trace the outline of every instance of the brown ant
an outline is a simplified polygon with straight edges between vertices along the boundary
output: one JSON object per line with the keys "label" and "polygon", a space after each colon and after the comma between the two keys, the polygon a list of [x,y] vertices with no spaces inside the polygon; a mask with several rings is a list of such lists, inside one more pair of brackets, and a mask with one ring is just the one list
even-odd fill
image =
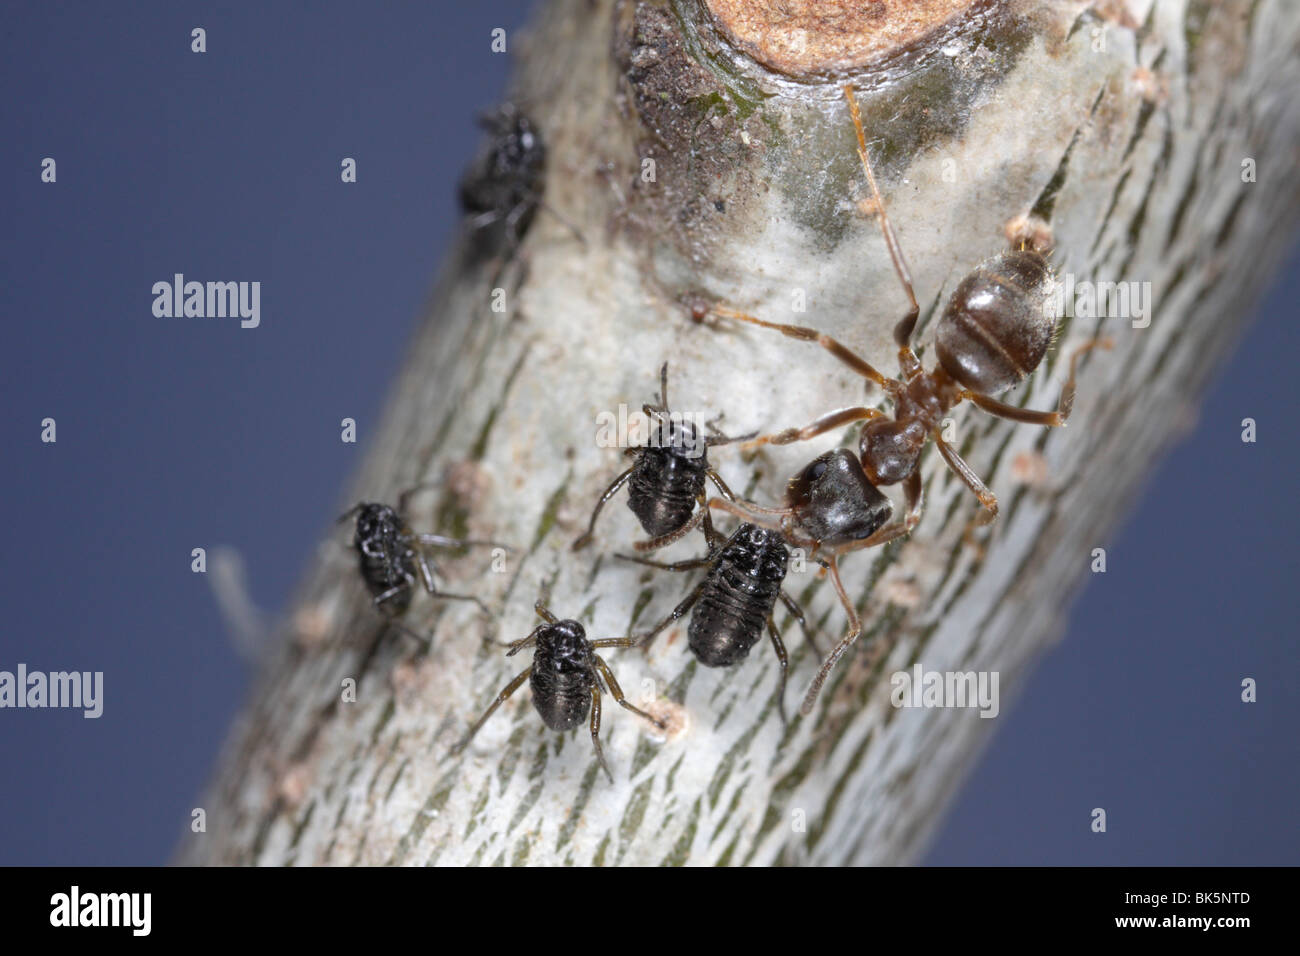
{"label": "brown ant", "polygon": [[[927,442],[933,440],[943,460],[981,501],[989,520],[998,512],[997,498],[941,435],[942,418],[954,407],[967,399],[988,413],[1017,422],[1057,427],[1065,424],[1073,407],[1078,357],[1094,347],[1111,348],[1109,339],[1085,341],[1071,356],[1069,375],[1055,412],[1022,409],[990,397],[1023,381],[1040,364],[1054,336],[1055,322],[1042,307],[1042,296],[1050,275],[1049,263],[1040,251],[1029,247],[1006,252],[982,263],[958,284],[939,322],[936,337],[937,366],[927,373],[911,348],[911,337],[920,312],[911,277],[872,171],[860,113],[850,85],[842,87],[856,132],[858,152],[893,267],[910,305],[894,330],[900,370],[897,378],[889,378],[837,340],[813,328],[773,323],[725,307],[713,306],[712,313],[774,330],[792,338],[814,342],[858,373],[880,386],[893,403],[892,414],[861,406],[830,412],[808,425],[747,440],[748,447],[802,441],[855,421],[864,421],[859,440],[860,473],[874,487],[903,482],[908,514],[902,522],[882,527],[865,537],[838,541],[811,534],[814,552],[831,551],[825,562],[851,620],[847,634],[827,658],[803,702],[802,713],[809,713],[829,672],[859,634],[860,626],[840,583],[835,559],[845,552],[881,544],[911,532],[921,518],[922,502],[919,460]],[[806,525],[798,501],[788,497],[785,509],[761,509],[713,499],[708,504],[758,522],[756,512]]]}
{"label": "brown ant", "polygon": [[[708,448],[753,437],[753,433],[733,438],[721,434],[709,424],[713,434],[703,438],[693,423],[671,413],[667,393],[667,362],[660,368],[660,396],[658,405],[644,404],[643,412],[651,422],[652,433],[647,444],[627,449],[625,454],[636,458],[633,464],[614,479],[599,499],[591,515],[587,531],[573,542],[572,549],[578,551],[590,543],[599,513],[624,484],[628,484],[628,506],[651,539],[634,544],[639,551],[653,550],[681,536],[678,532],[688,524],[697,503],[703,504],[706,477],[728,501],[736,498],[708,461]],[[704,519],[706,534],[712,540],[712,527],[706,508],[695,513]]]}
{"label": "brown ant", "polygon": [[496,709],[526,681],[530,683],[535,708],[548,728],[558,732],[570,731],[581,724],[590,712],[590,733],[598,761],[612,783],[613,777],[605,760],[599,738],[602,693],[606,688],[620,706],[648,720],[661,730],[666,726],[663,722],[628,702],[612,672],[595,649],[635,646],[636,638],[616,638],[589,640],[581,623],[572,619],[558,620],[539,599],[535,605],[536,613],[545,621],[526,637],[511,644],[507,656],[512,656],[527,647],[535,647],[533,662],[502,689],[480,718],[453,749],[452,754],[461,753]]}

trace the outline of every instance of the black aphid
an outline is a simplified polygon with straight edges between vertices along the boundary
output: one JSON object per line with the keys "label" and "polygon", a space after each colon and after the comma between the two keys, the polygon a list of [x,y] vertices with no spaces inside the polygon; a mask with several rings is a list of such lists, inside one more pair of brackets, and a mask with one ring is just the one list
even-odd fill
{"label": "black aphid", "polygon": [[559,620],[539,600],[534,608],[545,623],[537,627],[526,637],[511,644],[508,657],[527,647],[535,647],[533,662],[506,685],[466,735],[453,749],[453,753],[461,752],[500,705],[528,679],[531,686],[534,706],[546,727],[558,732],[570,731],[580,725],[590,712],[590,731],[597,759],[612,783],[613,778],[604,757],[598,734],[601,723],[601,694],[606,688],[619,705],[663,729],[664,723],[629,703],[609,667],[595,650],[599,648],[634,646],[634,638],[612,638],[589,641],[582,625],[577,620]]}
{"label": "black aphid", "polygon": [[374,606],[391,622],[412,636],[425,640],[398,620],[409,608],[417,582],[435,598],[473,601],[487,614],[488,608],[476,597],[441,591],[436,584],[436,565],[430,561],[424,549],[428,547],[458,548],[476,545],[494,546],[494,542],[456,539],[440,535],[413,532],[404,517],[409,497],[423,485],[401,493],[397,508],[381,503],[361,502],[339,518],[340,523],[355,518],[353,545],[358,557],[360,575],[372,597]]}
{"label": "black aphid", "polygon": [[[627,449],[625,454],[634,458],[633,464],[616,478],[600,497],[592,513],[587,531],[572,544],[576,551],[590,543],[598,516],[606,504],[624,484],[628,485],[628,506],[652,540],[636,543],[637,551],[653,550],[675,540],[690,521],[697,503],[703,506],[706,477],[724,498],[734,502],[735,496],[709,463],[707,449],[753,436],[728,437],[716,431],[708,436],[701,435],[695,424],[670,412],[667,393],[667,362],[660,370],[660,397],[658,405],[645,404],[642,411],[651,421],[651,434],[647,444]],[[700,511],[707,535],[711,533],[711,522],[706,509]]]}
{"label": "black aphid", "polygon": [[623,554],[619,557],[675,572],[707,567],[707,575],[663,621],[636,640],[645,645],[694,606],[688,629],[688,644],[694,656],[707,667],[730,667],[744,660],[766,628],[781,668],[777,692],[778,710],[783,723],[787,722],[784,695],[788,665],[786,649],[771,617],[778,597],[799,622],[811,642],[804,615],[798,603],[781,588],[789,565],[789,552],[781,532],[743,522],[731,536],[704,557],[664,564]]}

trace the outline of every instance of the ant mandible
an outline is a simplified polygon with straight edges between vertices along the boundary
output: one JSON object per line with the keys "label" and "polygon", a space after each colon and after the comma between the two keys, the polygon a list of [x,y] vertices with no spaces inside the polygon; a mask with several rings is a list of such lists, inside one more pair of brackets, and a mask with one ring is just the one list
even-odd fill
{"label": "ant mandible", "polygon": [[[960,282],[947,305],[936,330],[936,367],[927,373],[910,346],[919,311],[911,277],[872,170],[859,108],[850,85],[842,87],[856,132],[857,148],[892,264],[910,306],[894,330],[900,373],[891,379],[837,340],[813,328],[775,323],[721,306],[713,306],[712,313],[778,331],[788,337],[816,343],[852,369],[881,387],[892,402],[892,415],[862,406],[830,412],[808,425],[750,439],[746,446],[800,442],[855,421],[864,421],[858,448],[862,472],[874,487],[904,482],[907,514],[903,522],[884,527],[867,537],[839,545],[831,559],[844,552],[881,544],[910,532],[920,520],[922,506],[919,461],[927,441],[932,439],[946,464],[978,498],[990,519],[998,514],[997,498],[940,433],[946,412],[967,399],[990,414],[1017,422],[1056,427],[1065,425],[1073,406],[1078,358],[1093,347],[1111,348],[1109,338],[1083,342],[1071,356],[1069,374],[1055,411],[1026,410],[991,397],[1023,381],[1041,362],[1055,334],[1055,322],[1042,307],[1042,295],[1050,274],[1048,261],[1037,248],[1007,251],[981,264]],[[825,661],[801,708],[807,715],[831,669],[856,638],[860,628],[853,626]],[[748,510],[714,499],[708,504],[753,520]],[[792,514],[790,509],[759,509],[769,514]],[[842,592],[837,573],[832,573],[838,591]]]}

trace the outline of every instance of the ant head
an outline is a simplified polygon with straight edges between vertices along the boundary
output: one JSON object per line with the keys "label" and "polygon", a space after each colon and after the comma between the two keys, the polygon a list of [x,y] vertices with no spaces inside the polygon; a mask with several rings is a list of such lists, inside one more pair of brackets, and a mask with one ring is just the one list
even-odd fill
{"label": "ant head", "polygon": [[567,672],[585,671],[590,668],[592,651],[583,626],[577,620],[565,619],[545,628],[538,637],[537,644],[538,651],[543,657],[551,662],[551,666],[558,672]]}
{"label": "ant head", "polygon": [[837,449],[819,456],[789,481],[786,494],[787,505],[792,510],[794,523],[799,532],[819,544],[832,546],[866,538],[885,524],[892,515],[892,503],[868,479],[856,457],[846,449]]}

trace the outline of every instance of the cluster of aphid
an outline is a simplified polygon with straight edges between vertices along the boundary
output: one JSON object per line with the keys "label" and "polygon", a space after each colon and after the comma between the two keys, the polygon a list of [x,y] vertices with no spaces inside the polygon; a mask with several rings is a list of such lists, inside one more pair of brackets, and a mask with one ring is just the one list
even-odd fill
{"label": "cluster of aphid", "polygon": [[[910,346],[919,311],[909,272],[872,173],[859,111],[850,87],[844,87],[860,157],[893,267],[910,305],[894,331],[900,372],[890,379],[840,342],[812,328],[776,324],[720,306],[699,313],[742,321],[815,343],[886,392],[892,410],[855,407],[834,411],[801,428],[729,438],[709,425],[709,436],[669,411],[666,364],[661,368],[659,404],[643,406],[653,432],[647,444],[627,450],[633,460],[597,500],[587,531],[572,544],[575,551],[590,543],[602,508],[626,485],[627,503],[649,538],[634,545],[642,553],[657,550],[701,527],[708,553],[698,558],[666,564],[627,554],[618,557],[670,571],[707,569],[703,578],[663,620],[641,635],[590,641],[579,621],[558,619],[538,601],[535,609],[544,622],[510,647],[509,656],[532,647],[534,661],[505,686],[455,749],[460,752],[501,704],[527,680],[542,721],[554,731],[572,730],[587,719],[599,762],[608,774],[599,739],[602,693],[660,727],[660,721],[629,703],[598,649],[643,646],[689,611],[688,647],[702,665],[733,667],[768,633],[781,667],[776,701],[783,722],[787,653],[772,616],[780,599],[811,641],[803,611],[783,589],[792,547],[802,549],[828,573],[848,621],[844,636],[826,657],[800,708],[809,714],[829,673],[860,634],[861,623],[840,579],[838,561],[848,553],[885,544],[912,532],[923,514],[921,455],[928,441],[979,500],[989,521],[997,514],[997,498],[940,434],[945,415],[965,400],[998,417],[1043,426],[1064,426],[1073,405],[1077,360],[1088,348],[1111,346],[1107,340],[1088,341],[1075,350],[1056,411],[1030,411],[991,397],[1023,381],[1042,362],[1056,328],[1041,306],[1051,271],[1041,249],[1015,248],[981,264],[958,284],[936,327],[936,367],[926,372]],[[363,577],[378,608],[394,620],[406,610],[417,581],[435,598],[466,598],[437,590],[424,547],[487,544],[413,532],[405,522],[405,494],[396,509],[377,504],[357,505],[355,544]],[[861,421],[857,455],[841,448],[817,456],[788,481],[783,503],[771,508],[738,499],[708,461],[708,448],[736,441],[747,447],[798,442]],[[468,188],[466,206],[485,222],[505,221],[509,244],[535,208],[544,153],[540,139],[522,115],[512,110],[497,119],[497,144],[488,159],[510,183],[493,187],[493,196]],[[897,521],[881,486],[903,484],[905,514]],[[728,536],[713,526],[714,509],[738,517],[742,523]],[[713,484],[719,497],[706,496],[706,481]]]}

